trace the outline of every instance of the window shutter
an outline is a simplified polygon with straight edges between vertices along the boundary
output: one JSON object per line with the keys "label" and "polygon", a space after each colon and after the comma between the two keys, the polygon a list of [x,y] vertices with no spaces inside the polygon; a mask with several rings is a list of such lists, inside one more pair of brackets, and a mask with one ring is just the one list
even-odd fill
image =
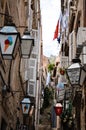
{"label": "window shutter", "polygon": [[61,59],[61,66],[66,68],[67,66],[68,68],[68,56],[62,56]]}
{"label": "window shutter", "polygon": [[20,73],[21,73],[22,81],[24,82],[28,80],[28,60],[26,59],[21,59],[21,60]]}
{"label": "window shutter", "polygon": [[83,61],[82,59],[83,64],[86,64],[86,46],[83,47],[82,57],[83,55]]}
{"label": "window shutter", "polygon": [[26,70],[24,74],[24,80],[27,81],[28,79],[28,71]]}
{"label": "window shutter", "polygon": [[32,55],[37,55],[38,53],[38,31],[36,30],[32,30],[32,35],[34,38],[35,44],[32,51]]}
{"label": "window shutter", "polygon": [[70,63],[74,57],[75,58],[76,51],[75,38],[75,31],[71,31],[73,32],[69,34],[69,57]]}
{"label": "window shutter", "polygon": [[35,86],[36,88],[35,82],[32,82],[28,81],[28,88],[27,92],[28,96],[35,97]]}
{"label": "window shutter", "polygon": [[72,57],[72,42],[73,38],[72,40],[72,34],[70,32],[69,37],[69,59],[71,63]]}
{"label": "window shutter", "polygon": [[22,57],[21,62],[20,70],[21,72],[27,70],[28,68],[28,59],[23,59]]}
{"label": "window shutter", "polygon": [[30,58],[29,61],[29,68],[28,75],[29,81],[37,82],[36,81],[36,66],[37,60],[33,58]]}

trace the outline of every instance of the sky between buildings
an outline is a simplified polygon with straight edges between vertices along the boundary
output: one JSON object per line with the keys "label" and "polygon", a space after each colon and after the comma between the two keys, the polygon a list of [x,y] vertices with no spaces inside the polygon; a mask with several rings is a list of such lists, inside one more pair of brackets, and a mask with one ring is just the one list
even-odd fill
{"label": "sky between buildings", "polygon": [[57,56],[59,52],[60,48],[60,44],[57,42],[57,38],[56,40],[53,40],[55,30],[60,14],[60,7],[61,9],[60,3],[61,5],[60,0],[40,0],[41,2],[41,7],[42,23],[42,27],[43,33],[42,31],[43,37],[42,35],[43,39],[43,54],[48,57],[50,57],[50,55],[55,55]]}

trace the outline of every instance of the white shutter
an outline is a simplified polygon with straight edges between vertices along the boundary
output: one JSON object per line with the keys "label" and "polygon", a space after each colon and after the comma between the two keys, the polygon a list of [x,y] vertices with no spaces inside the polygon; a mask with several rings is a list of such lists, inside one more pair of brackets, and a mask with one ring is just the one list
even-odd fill
{"label": "white shutter", "polygon": [[69,34],[69,57],[70,63],[74,57],[75,59],[76,51],[75,38],[75,31],[71,31],[73,32]]}
{"label": "white shutter", "polygon": [[25,59],[21,58],[21,63],[20,68],[20,72],[24,71],[28,69],[28,59]]}
{"label": "white shutter", "polygon": [[36,81],[36,70],[37,64],[37,60],[33,58],[30,58],[29,61],[29,68],[28,75],[29,81],[37,82]]}
{"label": "white shutter", "polygon": [[59,101],[60,101],[64,99],[65,89],[61,89],[60,91],[59,89],[58,97]]}
{"label": "white shutter", "polygon": [[32,51],[32,54],[37,55],[38,53],[38,30],[32,30],[32,35],[34,38],[34,42],[35,44]]}
{"label": "white shutter", "polygon": [[32,82],[28,81],[28,88],[27,92],[28,96],[35,97],[35,89],[36,85],[35,82]]}
{"label": "white shutter", "polygon": [[71,63],[72,57],[72,49],[73,41],[72,43],[73,39],[71,32],[69,35],[69,59]]}
{"label": "white shutter", "polygon": [[23,83],[24,82],[28,80],[28,59],[21,59],[20,71]]}
{"label": "white shutter", "polygon": [[28,71],[26,70],[24,74],[26,74],[24,76],[24,80],[27,81],[28,79]]}
{"label": "white shutter", "polygon": [[68,66],[68,56],[62,56],[61,59],[61,66],[67,68]]}
{"label": "white shutter", "polygon": [[78,28],[77,39],[77,45],[81,45],[84,44],[82,45],[86,44],[86,27],[80,27]]}
{"label": "white shutter", "polygon": [[86,64],[86,46],[83,47],[82,58],[82,63],[85,64]]}

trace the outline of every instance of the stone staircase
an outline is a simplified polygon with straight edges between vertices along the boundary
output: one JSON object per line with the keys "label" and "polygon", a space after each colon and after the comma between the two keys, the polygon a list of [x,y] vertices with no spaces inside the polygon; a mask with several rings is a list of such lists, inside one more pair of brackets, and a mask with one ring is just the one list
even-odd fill
{"label": "stone staircase", "polygon": [[38,126],[38,130],[51,130],[51,126],[49,125],[43,125],[41,124]]}
{"label": "stone staircase", "polygon": [[38,127],[38,130],[51,130],[51,125],[50,114],[51,108],[49,108],[51,107],[47,108],[43,111],[45,112],[40,116],[40,123]]}

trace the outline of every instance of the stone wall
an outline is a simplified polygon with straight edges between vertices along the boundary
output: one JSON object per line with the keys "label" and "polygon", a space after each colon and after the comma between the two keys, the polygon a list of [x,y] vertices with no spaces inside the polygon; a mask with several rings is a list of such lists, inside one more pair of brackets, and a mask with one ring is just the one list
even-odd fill
{"label": "stone wall", "polygon": [[[9,130],[12,128],[12,130],[15,130],[16,128],[17,117],[19,117],[21,124],[23,121],[23,117],[21,116],[22,114],[20,102],[24,95],[22,87],[21,79],[20,74],[20,46],[18,46],[16,55],[15,59],[11,60],[5,60],[2,58],[1,51],[0,52],[0,86],[0,129]],[[3,27],[5,22],[5,25],[9,20],[10,16],[12,16],[12,20],[15,24],[17,28],[17,29],[20,33],[22,35],[25,29],[27,23],[26,22],[26,11],[25,13],[26,6],[24,2],[24,0],[1,0],[0,3],[0,27]],[[7,85],[7,90],[5,91],[1,91],[3,90],[5,85]]]}

